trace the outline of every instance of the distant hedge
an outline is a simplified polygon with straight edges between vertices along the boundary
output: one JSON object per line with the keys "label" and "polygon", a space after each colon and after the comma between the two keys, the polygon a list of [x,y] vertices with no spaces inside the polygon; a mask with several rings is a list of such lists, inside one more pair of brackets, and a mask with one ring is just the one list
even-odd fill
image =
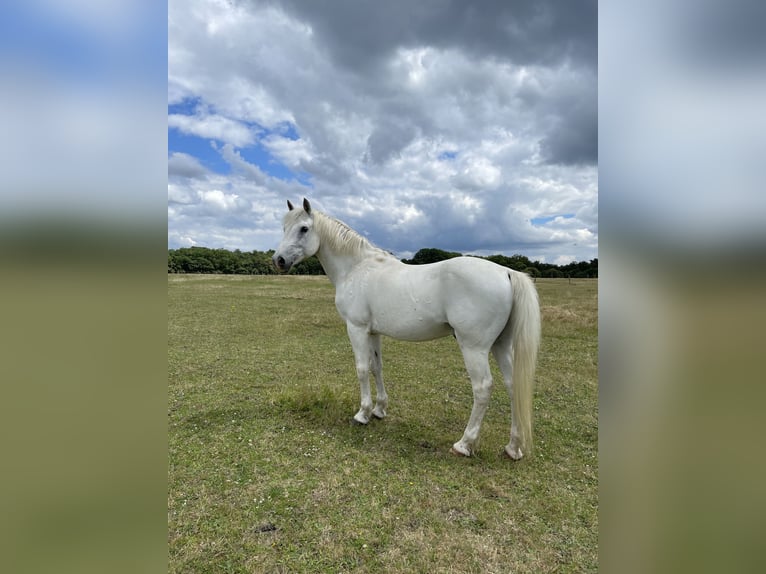
{"label": "distant hedge", "polygon": [[[267,275],[277,273],[271,261],[274,250],[249,252],[237,250],[233,251],[203,247],[186,247],[168,250],[168,273],[250,274]],[[525,272],[535,277],[555,277],[594,278],[598,277],[598,259],[559,265],[530,260],[525,256],[516,254],[509,256],[497,254],[484,258],[512,269]],[[435,248],[425,248],[420,250],[410,259],[401,260],[409,264],[425,264],[460,256],[459,252],[450,252]],[[295,267],[294,273],[308,275],[323,275],[324,272],[316,256],[302,262]]]}

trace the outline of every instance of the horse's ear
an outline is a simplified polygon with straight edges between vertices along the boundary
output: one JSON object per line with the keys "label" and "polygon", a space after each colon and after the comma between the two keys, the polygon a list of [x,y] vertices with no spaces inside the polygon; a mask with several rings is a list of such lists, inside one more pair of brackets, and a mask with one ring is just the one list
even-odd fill
{"label": "horse's ear", "polygon": [[287,205],[289,210],[292,211],[294,208],[293,204],[289,201],[291,200],[287,200]]}
{"label": "horse's ear", "polygon": [[309,202],[305,197],[303,200],[303,207],[306,213],[309,214],[311,213],[311,206]]}

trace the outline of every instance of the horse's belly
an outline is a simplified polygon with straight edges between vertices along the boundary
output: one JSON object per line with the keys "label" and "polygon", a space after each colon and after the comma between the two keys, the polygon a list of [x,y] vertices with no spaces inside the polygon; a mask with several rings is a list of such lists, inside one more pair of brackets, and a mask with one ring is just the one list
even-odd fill
{"label": "horse's belly", "polygon": [[390,320],[384,316],[376,318],[372,323],[372,332],[382,334],[396,339],[408,341],[423,341],[430,340],[446,336],[453,333],[453,329],[448,323],[436,321],[426,316],[414,314],[405,318],[399,317],[395,320]]}

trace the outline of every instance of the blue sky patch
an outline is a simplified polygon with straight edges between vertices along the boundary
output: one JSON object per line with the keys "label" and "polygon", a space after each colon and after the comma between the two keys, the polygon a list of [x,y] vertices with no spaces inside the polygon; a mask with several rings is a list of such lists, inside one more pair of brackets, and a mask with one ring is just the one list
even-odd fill
{"label": "blue sky patch", "polygon": [[202,105],[202,99],[198,97],[186,98],[180,102],[168,105],[168,115],[176,114],[189,115],[194,115],[199,107]]}
{"label": "blue sky patch", "polygon": [[295,180],[304,185],[311,186],[310,179],[310,174],[303,172],[298,172],[294,171],[278,160],[271,155],[268,150],[258,143],[254,145],[244,148],[236,148],[242,159],[258,167],[265,173],[280,180],[287,181]]}
{"label": "blue sky patch", "polygon": [[438,159],[443,161],[455,159],[457,157],[458,153],[457,151],[445,151],[441,153],[440,153],[438,157]]}
{"label": "blue sky patch", "polygon": [[[207,169],[218,174],[227,175],[231,174],[232,168],[220,152],[221,144],[215,139],[186,134],[175,128],[168,128],[168,153],[181,152],[194,157]],[[258,167],[265,174],[284,181],[296,181],[305,186],[312,187],[311,174],[304,172],[296,172],[277,159],[259,142],[251,146],[234,148],[243,160]],[[193,111],[200,102],[186,99],[183,103],[169,107],[169,113],[180,113]],[[298,139],[297,130],[290,124],[286,124],[271,132],[264,132],[266,136],[273,133],[292,139]]]}
{"label": "blue sky patch", "polygon": [[536,226],[541,226],[546,224],[552,221],[558,217],[563,217],[561,218],[568,219],[573,218],[576,214],[571,213],[567,214],[564,214],[548,216],[533,218],[530,219],[531,223]]}
{"label": "blue sky patch", "polygon": [[184,134],[179,130],[172,128],[168,130],[168,147],[169,155],[175,152],[181,152],[194,157],[205,167],[211,171],[220,174],[229,174],[231,171],[229,164],[224,160],[218,150],[211,145],[211,140],[207,138],[202,138],[197,136]]}
{"label": "blue sky patch", "polygon": [[295,141],[299,140],[300,138],[295,125],[291,123],[287,122],[283,122],[274,130],[269,133],[275,133],[285,138]]}
{"label": "blue sky patch", "polygon": [[[175,127],[168,127],[168,153],[183,152],[198,159],[203,166],[216,173],[224,175],[231,174],[232,170],[228,162],[221,156],[221,140],[184,133]],[[273,156],[260,142],[256,141],[253,145],[234,148],[243,160],[256,166],[266,174],[284,181],[296,181],[306,186],[311,186],[311,175],[304,172],[295,172]],[[300,139],[296,126],[289,122],[283,122],[272,130],[265,129],[258,123],[235,120],[246,125],[255,133],[257,138],[265,138],[271,135],[275,135],[295,141]],[[168,113],[193,117],[206,108],[202,99],[198,97],[190,97],[180,102],[168,105]]]}

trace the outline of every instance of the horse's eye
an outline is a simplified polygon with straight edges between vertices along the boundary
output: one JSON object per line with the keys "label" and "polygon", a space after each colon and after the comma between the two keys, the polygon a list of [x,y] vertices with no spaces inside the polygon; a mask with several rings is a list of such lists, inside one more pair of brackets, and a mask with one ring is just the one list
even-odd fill
{"label": "horse's eye", "polygon": [[309,228],[306,226],[302,226],[300,230],[301,233],[305,233],[308,232]]}

